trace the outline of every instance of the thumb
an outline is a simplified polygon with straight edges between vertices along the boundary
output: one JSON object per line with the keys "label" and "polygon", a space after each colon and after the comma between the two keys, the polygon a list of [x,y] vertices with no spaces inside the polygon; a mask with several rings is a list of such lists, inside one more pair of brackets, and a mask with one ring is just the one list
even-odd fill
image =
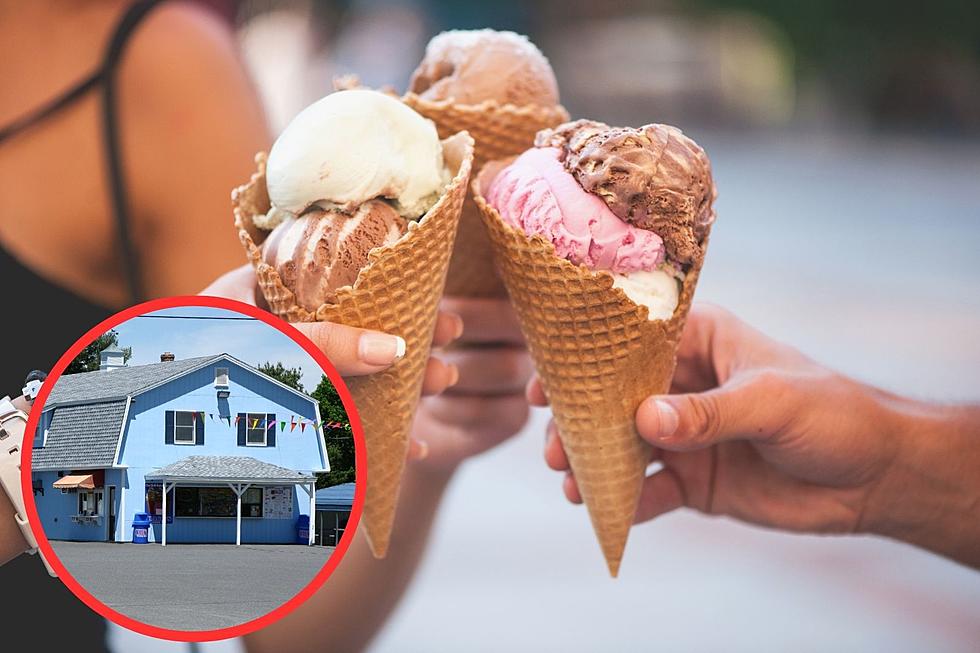
{"label": "thumb", "polygon": [[405,355],[406,343],[402,337],[329,322],[292,323],[292,325],[311,340],[326,356],[342,376],[356,376],[370,374],[383,370],[398,361]]}
{"label": "thumb", "polygon": [[777,378],[755,378],[740,383],[735,380],[720,387],[701,393],[654,396],[649,397],[641,403],[636,412],[637,431],[642,438],[662,449],[681,451],[700,449],[729,440],[740,439],[763,441],[770,439],[783,429],[795,413],[795,404],[785,385]]}

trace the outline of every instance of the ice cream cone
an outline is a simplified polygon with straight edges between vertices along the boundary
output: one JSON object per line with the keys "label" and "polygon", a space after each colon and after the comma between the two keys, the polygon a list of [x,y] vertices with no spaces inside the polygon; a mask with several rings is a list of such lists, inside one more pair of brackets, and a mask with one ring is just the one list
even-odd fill
{"label": "ice cream cone", "polygon": [[[543,128],[553,127],[569,119],[567,111],[561,106],[517,106],[488,101],[473,106],[444,101],[428,101],[414,93],[406,93],[400,100],[435,123],[440,137],[444,138],[458,131],[467,130],[475,139],[474,170],[478,170],[487,161],[517,155],[533,145],[536,133]],[[506,291],[495,270],[486,231],[471,195],[467,193],[462,212],[457,239],[450,264],[445,290],[447,295],[478,297],[506,297]]]}
{"label": "ice cream cone", "polygon": [[351,378],[347,381],[363,425],[367,447],[368,479],[363,525],[374,556],[381,558],[387,552],[408,445],[409,432],[420,394],[443,287],[472,164],[473,140],[465,131],[443,140],[444,157],[454,178],[439,201],[417,222],[410,222],[407,234],[393,245],[372,250],[354,285],[337,290],[335,303],[323,305],[311,312],[299,305],[274,268],[263,261],[259,245],[266,234],[254,226],[252,217],[270,210],[265,181],[265,154],[256,156],[258,170],[247,183],[232,193],[236,226],[271,312],[288,321],[329,321],[401,336],[407,343],[406,356],[381,373]]}
{"label": "ice cream cone", "polygon": [[704,257],[693,262],[686,275],[677,308],[670,320],[648,320],[648,308],[632,302],[620,288],[614,288],[611,274],[593,271],[556,256],[553,245],[540,236],[530,237],[508,225],[483,198],[483,192],[509,160],[488,163],[472,183],[473,196],[487,228],[496,264],[514,305],[532,357],[551,406],[570,463],[612,577],[617,575],[652,449],[635,432],[634,413],[644,397],[668,392],[676,363],[676,351]]}

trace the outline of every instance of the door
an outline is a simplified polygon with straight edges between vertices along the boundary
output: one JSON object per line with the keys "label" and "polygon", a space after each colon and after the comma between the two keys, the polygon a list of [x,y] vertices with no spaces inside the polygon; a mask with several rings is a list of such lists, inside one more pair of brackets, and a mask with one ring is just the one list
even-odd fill
{"label": "door", "polygon": [[117,511],[115,497],[116,499],[116,486],[109,486],[108,491],[108,534],[107,541],[111,542],[115,542],[116,520]]}

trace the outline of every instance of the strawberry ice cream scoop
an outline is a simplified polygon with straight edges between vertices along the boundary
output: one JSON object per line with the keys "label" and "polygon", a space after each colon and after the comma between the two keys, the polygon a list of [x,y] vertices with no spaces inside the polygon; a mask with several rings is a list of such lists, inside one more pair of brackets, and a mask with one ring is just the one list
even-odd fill
{"label": "strawberry ice cream scoop", "polygon": [[531,148],[497,175],[486,194],[487,201],[497,209],[504,220],[529,235],[540,235],[554,244],[556,255],[595,270],[606,270],[619,274],[655,270],[664,258],[663,241],[656,233],[631,225],[618,218],[598,196],[584,190],[559,160],[560,150],[556,148]]}

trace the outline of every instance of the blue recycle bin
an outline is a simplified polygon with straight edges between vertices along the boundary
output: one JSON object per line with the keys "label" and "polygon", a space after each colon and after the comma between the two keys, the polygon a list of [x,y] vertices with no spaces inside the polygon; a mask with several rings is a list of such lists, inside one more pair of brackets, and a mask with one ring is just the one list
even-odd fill
{"label": "blue recycle bin", "polygon": [[309,531],[310,517],[307,515],[300,515],[297,520],[296,524],[297,534],[297,544],[308,544],[309,538]]}
{"label": "blue recycle bin", "polygon": [[151,516],[147,513],[141,512],[135,514],[133,521],[133,538],[132,540],[134,544],[148,544],[149,529],[151,524]]}

